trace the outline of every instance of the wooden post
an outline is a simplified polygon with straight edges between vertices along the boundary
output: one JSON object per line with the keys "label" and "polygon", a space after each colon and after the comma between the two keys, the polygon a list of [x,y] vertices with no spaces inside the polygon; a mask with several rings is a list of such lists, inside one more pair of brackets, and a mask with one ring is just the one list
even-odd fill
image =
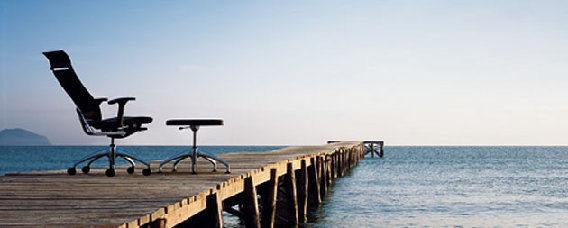
{"label": "wooden post", "polygon": [[349,155],[350,155],[349,151],[350,152],[349,150],[345,150],[345,156],[346,170],[349,170],[350,168],[350,160]]}
{"label": "wooden post", "polygon": [[217,193],[213,193],[215,194],[209,195],[206,198],[206,205],[205,214],[203,218],[203,227],[220,228],[222,228],[224,223],[223,222],[223,218],[222,213],[223,209],[222,202],[220,198]]}
{"label": "wooden post", "polygon": [[287,165],[287,172],[284,176],[283,191],[279,191],[279,193],[284,193],[283,202],[277,202],[278,207],[276,213],[276,217],[284,223],[291,225],[298,225],[298,207],[296,185],[296,180],[293,168],[293,163],[289,162]]}
{"label": "wooden post", "polygon": [[374,150],[374,143],[370,143],[370,150],[371,156],[373,159],[375,155],[373,154],[375,153]]}
{"label": "wooden post", "polygon": [[335,158],[336,156],[334,152],[330,157],[331,159],[331,168],[330,170],[331,174],[331,178],[334,179],[335,179]]}
{"label": "wooden post", "polygon": [[345,150],[342,154],[342,162],[341,177],[344,177],[346,169],[346,155]]}
{"label": "wooden post", "polygon": [[354,167],[357,166],[359,159],[359,152],[360,150],[356,148],[354,149],[353,150],[353,159]]}
{"label": "wooden post", "polygon": [[291,217],[290,218],[290,223],[294,225],[298,224],[298,208],[297,195],[296,180],[294,171],[293,167],[293,163],[288,163],[287,166],[287,172],[286,176],[285,176],[287,189],[289,205],[290,213]]}
{"label": "wooden post", "polygon": [[326,177],[328,189],[330,187],[332,182],[331,171],[331,159],[326,157]]}
{"label": "wooden post", "polygon": [[311,164],[312,165],[308,167],[308,200],[312,203],[320,204],[321,202],[319,180],[319,178],[317,174],[317,159],[312,157],[311,159],[310,157]]}
{"label": "wooden post", "polygon": [[298,216],[299,222],[306,222],[307,220],[307,210],[308,188],[308,174],[306,160],[301,160],[301,167],[298,171],[298,175],[296,176],[297,182],[297,194],[298,212]]}
{"label": "wooden post", "polygon": [[338,177],[338,167],[339,167],[338,163],[339,159],[338,160],[339,152],[335,152],[333,157],[334,163],[333,168],[334,172],[333,173],[333,177],[334,179]]}
{"label": "wooden post", "polygon": [[336,176],[338,177],[341,177],[341,166],[342,168],[341,158],[343,151],[344,150],[340,150],[339,152],[338,150],[336,157],[337,165],[336,170],[337,168],[336,172]]}
{"label": "wooden post", "polygon": [[348,168],[347,159],[347,152],[345,149],[342,154],[342,165],[341,176],[344,177],[346,169]]}
{"label": "wooden post", "polygon": [[261,195],[262,200],[261,223],[263,228],[272,228],[274,225],[276,209],[276,205],[278,185],[277,169],[270,169],[270,179],[267,184],[262,196]]}
{"label": "wooden post", "polygon": [[380,145],[380,150],[379,157],[381,157],[381,159],[384,155],[384,142],[381,142]]}
{"label": "wooden post", "polygon": [[352,167],[352,165],[351,160],[352,162],[351,156],[351,152],[353,152],[349,149],[345,151],[346,155],[347,166],[347,170],[351,169]]}
{"label": "wooden post", "polygon": [[333,168],[335,171],[334,170],[334,174],[333,178],[335,178],[339,177],[340,160],[339,162],[340,151],[336,152],[336,153],[334,157],[335,163],[335,164]]}
{"label": "wooden post", "polygon": [[354,148],[354,157],[355,161],[354,162],[355,166],[357,166],[360,159],[359,160],[360,149],[356,148],[355,150]]}
{"label": "wooden post", "polygon": [[248,177],[244,179],[244,188],[243,207],[245,226],[247,227],[255,227],[260,228],[259,213],[257,198],[256,189],[252,177]]}
{"label": "wooden post", "polygon": [[339,177],[343,177],[343,171],[342,171],[344,166],[343,157],[343,151],[341,151],[338,155],[338,172],[337,176]]}
{"label": "wooden post", "polygon": [[330,177],[331,177],[332,180],[335,180],[337,175],[337,173],[336,166],[337,168],[336,162],[337,164],[336,157],[338,155],[333,154],[335,155],[332,158],[332,160],[335,162],[332,162],[336,164],[332,164],[330,168],[332,168],[330,169],[334,171],[332,172]]}
{"label": "wooden post", "polygon": [[337,161],[337,166],[336,170],[337,168],[336,175],[337,177],[341,177],[341,169],[342,165],[341,158],[343,150],[339,151],[338,151],[336,159]]}
{"label": "wooden post", "polygon": [[327,184],[325,166],[325,157],[318,157],[319,163],[319,167],[320,173],[319,171],[320,177],[320,193],[322,200],[323,200],[327,192]]}
{"label": "wooden post", "polygon": [[354,165],[354,153],[353,149],[348,149],[348,157],[349,165],[349,169],[352,169]]}
{"label": "wooden post", "polygon": [[341,161],[342,153],[344,151],[339,151],[341,152],[337,154],[337,158],[336,159],[338,164],[337,165],[337,169],[336,174],[337,172],[336,176],[338,177],[341,177],[342,161],[341,163],[342,159]]}
{"label": "wooden post", "polygon": [[352,167],[353,169],[356,165],[357,159],[357,150],[352,148],[351,151],[351,157]]}

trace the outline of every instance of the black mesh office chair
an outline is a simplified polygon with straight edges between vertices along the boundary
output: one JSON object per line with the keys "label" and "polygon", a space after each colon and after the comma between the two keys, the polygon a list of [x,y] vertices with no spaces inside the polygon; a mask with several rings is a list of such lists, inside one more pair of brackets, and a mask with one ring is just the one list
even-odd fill
{"label": "black mesh office chair", "polygon": [[73,167],[67,170],[69,175],[76,175],[76,168],[80,163],[88,161],[87,165],[82,168],[83,173],[88,173],[90,170],[90,165],[96,160],[103,157],[107,157],[109,161],[109,167],[104,174],[109,177],[115,176],[115,163],[117,156],[123,158],[128,161],[131,165],[126,171],[130,174],[134,173],[135,160],[144,164],[147,168],[142,170],[143,175],[147,176],[151,174],[150,164],[147,162],[125,151],[117,149],[114,143],[115,139],[124,138],[136,132],[148,130],[141,125],[152,122],[152,117],[140,116],[134,117],[124,116],[124,107],[127,102],[136,99],[133,97],[123,97],[106,102],[110,105],[118,104],[118,112],[115,118],[102,119],[100,104],[108,99],[106,98],[94,98],[83,85],[77,76],[72,66],[68,55],[62,50],[43,52],[50,62],[50,68],[61,85],[76,105],[76,109],[80,123],[84,131],[87,135],[100,136],[106,136],[112,139],[109,148],[93,153],[76,162]]}

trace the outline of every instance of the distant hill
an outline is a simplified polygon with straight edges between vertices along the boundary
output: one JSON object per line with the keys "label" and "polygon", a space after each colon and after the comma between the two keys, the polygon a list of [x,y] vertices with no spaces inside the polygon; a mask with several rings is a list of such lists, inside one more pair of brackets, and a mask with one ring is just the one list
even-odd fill
{"label": "distant hill", "polygon": [[0,145],[51,145],[50,141],[44,136],[28,131],[18,128],[13,129],[7,129],[0,131]]}

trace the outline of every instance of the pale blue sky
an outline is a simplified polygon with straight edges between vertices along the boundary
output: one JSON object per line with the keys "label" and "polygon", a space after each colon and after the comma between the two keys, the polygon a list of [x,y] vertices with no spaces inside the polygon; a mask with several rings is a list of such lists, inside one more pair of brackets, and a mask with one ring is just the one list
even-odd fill
{"label": "pale blue sky", "polygon": [[[390,145],[567,145],[568,113],[568,44],[568,1],[219,1],[48,1],[0,0],[0,84],[0,129],[18,127],[44,134],[55,144],[106,144],[108,139],[87,136],[82,133],[71,101],[59,86],[41,52],[58,49],[67,50],[80,79],[95,97],[136,96],[137,100],[127,105],[127,115],[151,115],[154,119],[147,132],[136,134],[119,143],[135,145],[181,145],[189,142],[189,134],[164,125],[168,118],[225,118],[226,126],[203,128],[200,132],[200,143],[213,145],[266,144],[290,145],[321,144],[328,140],[352,140],[383,139]],[[104,115],[110,117],[115,114],[115,107],[104,105]]]}

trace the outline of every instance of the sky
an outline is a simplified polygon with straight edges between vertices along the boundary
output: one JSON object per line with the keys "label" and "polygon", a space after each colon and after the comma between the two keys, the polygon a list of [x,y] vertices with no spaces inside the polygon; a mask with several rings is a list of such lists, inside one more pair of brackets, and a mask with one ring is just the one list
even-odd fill
{"label": "sky", "polygon": [[[77,119],[73,104],[49,70],[49,63],[41,52],[62,49],[67,52],[78,75],[93,96],[113,98],[133,95],[137,100],[126,104],[126,115],[152,116],[153,121],[145,132],[139,132],[117,143],[123,145],[182,145],[190,143],[190,132],[164,125],[166,120],[174,118],[223,118],[226,125],[219,127],[202,127],[199,133],[199,144],[216,145],[318,145],[330,140],[384,140],[387,145],[568,145],[566,130],[568,126],[568,1],[320,1],[143,1],[1,0],[0,8],[0,128],[22,128],[47,136],[54,145],[105,145],[109,139],[84,135]],[[103,117],[116,116],[116,106],[102,104]]]}

